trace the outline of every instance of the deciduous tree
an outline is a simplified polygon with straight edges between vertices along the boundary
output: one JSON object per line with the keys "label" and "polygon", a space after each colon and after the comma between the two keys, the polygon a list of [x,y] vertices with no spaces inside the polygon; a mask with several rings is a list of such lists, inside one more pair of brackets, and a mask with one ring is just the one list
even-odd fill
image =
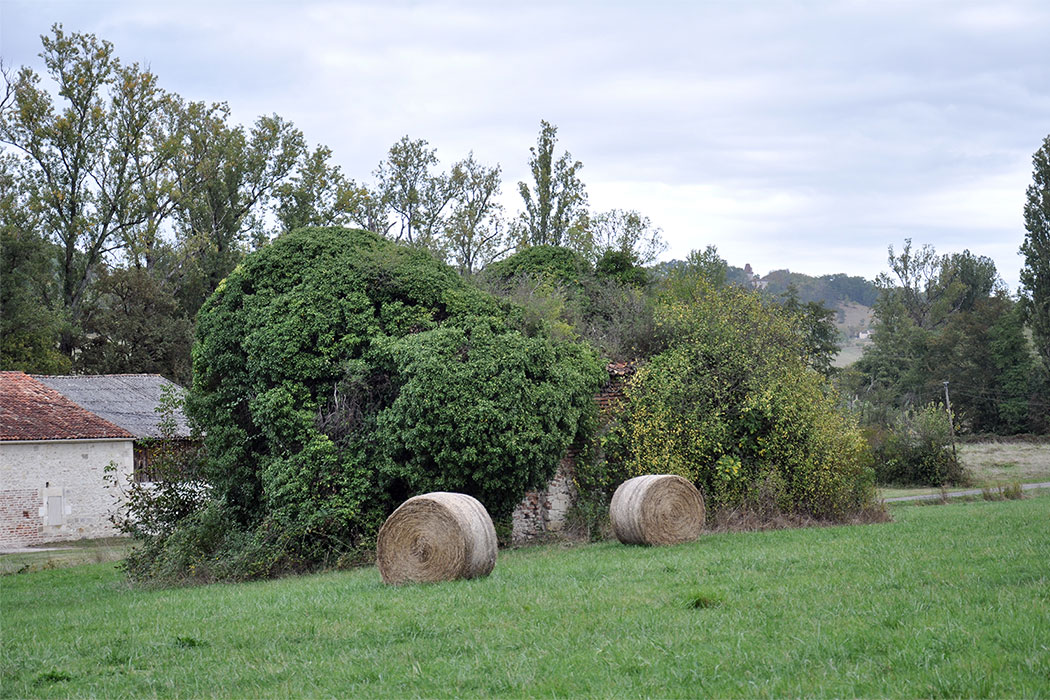
{"label": "deciduous tree", "polygon": [[662,238],[662,229],[653,226],[649,218],[633,210],[614,209],[590,217],[587,228],[590,250],[580,252],[587,254],[596,262],[608,252],[613,251],[629,255],[635,265],[650,265],[668,247]]}
{"label": "deciduous tree", "polygon": [[574,161],[567,151],[555,160],[554,152],[557,141],[557,128],[546,121],[541,121],[541,128],[536,147],[530,148],[531,157],[529,162],[533,180],[532,188],[525,182],[519,182],[518,186],[525,208],[518,219],[519,237],[523,243],[531,245],[564,245],[571,233],[570,229],[581,226],[586,212],[588,199],[585,187],[578,174],[584,165],[579,161]]}
{"label": "deciduous tree", "polygon": [[343,225],[354,219],[359,207],[360,189],[355,182],[344,177],[339,166],[329,162],[333,152],[327,146],[319,145],[313,152],[304,157],[291,177],[276,187],[275,194],[276,205],[275,213],[283,231],[287,231],[306,226],[324,226]]}
{"label": "deciduous tree", "polygon": [[393,240],[436,250],[441,248],[441,237],[448,208],[455,195],[449,176],[434,170],[439,163],[435,149],[430,149],[425,139],[413,140],[406,135],[391,147],[386,160],[382,161],[374,173],[377,181],[376,189],[383,203],[395,215],[397,234],[393,236]]}
{"label": "deciduous tree", "polygon": [[129,246],[135,251],[155,233],[157,223],[172,203],[173,191],[169,184],[170,133],[162,126],[161,116],[169,103],[152,74],[136,65],[124,66],[114,57],[112,45],[89,34],[68,34],[56,23],[50,36],[42,36],[43,57],[49,77],[56,83],[61,104],[56,104],[51,94],[41,86],[41,76],[24,66],[9,85],[10,97],[0,121],[0,139],[21,154],[14,183],[30,207],[40,214],[37,222],[44,237],[62,247],[59,267],[62,306],[69,321],[61,333],[60,350],[71,357],[81,340],[78,330],[84,318],[92,276],[107,254]]}
{"label": "deciduous tree", "polygon": [[176,212],[179,240],[187,256],[180,296],[184,310],[193,315],[207,297],[244,256],[252,243],[257,246],[268,237],[264,221],[264,206],[277,189],[292,173],[306,149],[301,131],[277,115],[259,117],[250,131],[229,123],[229,107],[225,104],[190,103],[184,106],[184,133],[176,169],[178,188],[181,194]]}
{"label": "deciduous tree", "polygon": [[497,201],[501,186],[501,170],[499,166],[489,168],[475,161],[472,153],[452,167],[451,182],[455,197],[445,230],[446,244],[452,261],[463,274],[472,274],[508,251],[507,234],[502,217],[503,206]]}
{"label": "deciduous tree", "polygon": [[1025,263],[1020,274],[1022,291],[1028,322],[1032,330],[1037,349],[1046,370],[1050,373],[1050,134],[1033,156],[1033,183],[1028,187],[1024,214],[1026,233],[1020,252],[1025,256]]}

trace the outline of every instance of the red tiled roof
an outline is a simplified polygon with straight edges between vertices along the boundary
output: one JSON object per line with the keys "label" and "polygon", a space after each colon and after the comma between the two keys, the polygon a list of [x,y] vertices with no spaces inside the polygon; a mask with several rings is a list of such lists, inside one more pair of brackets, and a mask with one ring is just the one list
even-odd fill
{"label": "red tiled roof", "polygon": [[607,363],[606,369],[610,376],[629,376],[634,374],[637,369],[637,362],[628,362],[616,363]]}
{"label": "red tiled roof", "polygon": [[86,410],[61,394],[22,372],[16,371],[2,371],[0,375],[0,440],[50,440],[67,439],[134,438],[132,434]]}

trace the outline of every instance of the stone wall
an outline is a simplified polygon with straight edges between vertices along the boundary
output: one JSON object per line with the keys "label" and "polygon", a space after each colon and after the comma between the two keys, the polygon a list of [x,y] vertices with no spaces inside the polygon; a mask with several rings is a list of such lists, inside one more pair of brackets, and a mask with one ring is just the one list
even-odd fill
{"label": "stone wall", "polygon": [[118,535],[108,518],[117,504],[117,495],[104,479],[104,468],[111,462],[116,463],[124,479],[130,478],[133,458],[132,440],[128,439],[98,440],[10,441],[0,442],[0,547],[14,547]]}
{"label": "stone wall", "polygon": [[[523,544],[566,534],[569,512],[576,499],[577,491],[574,480],[576,460],[580,452],[577,446],[569,449],[561,461],[555,475],[543,490],[529,491],[513,512],[511,541],[515,544]],[[595,397],[599,415],[599,422],[609,422],[624,395],[625,384],[635,370],[635,365],[627,363],[608,364],[609,381]]]}

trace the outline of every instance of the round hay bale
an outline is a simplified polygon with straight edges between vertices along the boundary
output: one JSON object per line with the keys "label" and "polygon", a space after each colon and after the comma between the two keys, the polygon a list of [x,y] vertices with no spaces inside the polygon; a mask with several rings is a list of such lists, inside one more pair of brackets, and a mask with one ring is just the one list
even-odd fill
{"label": "round hay bale", "polygon": [[485,507],[473,497],[461,493],[433,492],[409,498],[390,515],[379,531],[377,543],[377,564],[384,582],[388,584],[443,581],[474,578],[488,575],[494,567],[497,555],[497,539],[492,521]]}
{"label": "round hay bale", "polygon": [[615,492],[610,505],[610,517],[614,531],[619,541],[625,544],[668,545],[695,540],[701,533],[705,520],[705,510],[702,494],[687,480],[677,475],[646,475],[630,479],[622,483]]}

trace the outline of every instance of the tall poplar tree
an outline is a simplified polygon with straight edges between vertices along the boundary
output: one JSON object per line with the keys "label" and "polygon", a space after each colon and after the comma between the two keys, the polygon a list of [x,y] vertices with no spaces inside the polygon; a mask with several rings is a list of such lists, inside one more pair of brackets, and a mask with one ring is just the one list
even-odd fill
{"label": "tall poplar tree", "polygon": [[1033,156],[1033,183],[1027,188],[1027,198],[1024,210],[1025,227],[1027,232],[1020,250],[1025,257],[1025,264],[1020,273],[1022,292],[1029,324],[1032,330],[1037,350],[1043,361],[1045,368],[1050,372],[1050,134]]}
{"label": "tall poplar tree", "polygon": [[519,192],[524,202],[525,210],[519,217],[519,234],[523,243],[531,245],[564,245],[570,236],[571,228],[585,219],[588,201],[585,187],[577,173],[584,167],[580,161],[574,161],[567,151],[555,160],[554,152],[557,141],[557,128],[546,121],[541,121],[541,128],[536,147],[531,148],[530,168],[533,178],[532,188],[525,182],[518,182]]}

